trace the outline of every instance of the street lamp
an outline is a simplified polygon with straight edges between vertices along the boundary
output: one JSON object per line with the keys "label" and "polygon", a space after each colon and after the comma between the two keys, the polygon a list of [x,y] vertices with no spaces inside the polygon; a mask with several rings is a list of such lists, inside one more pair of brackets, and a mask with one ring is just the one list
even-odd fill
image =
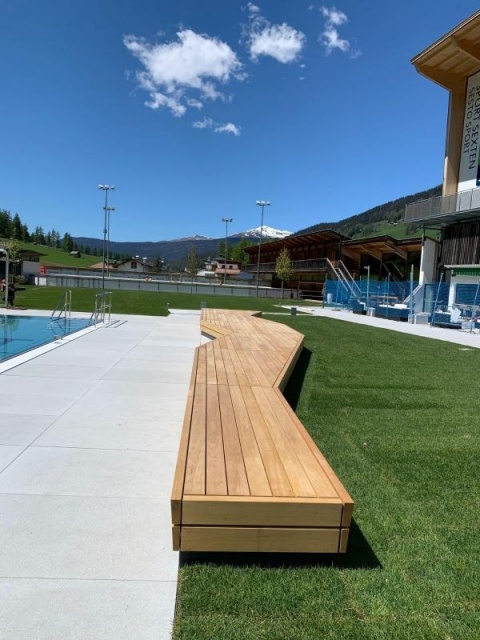
{"label": "street lamp", "polygon": [[258,297],[259,283],[260,264],[261,248],[263,229],[264,214],[264,210],[265,206],[270,206],[271,202],[262,200],[257,200],[256,205],[261,207],[261,217],[260,236],[258,248],[257,270],[256,287],[256,297]]}
{"label": "street lamp", "polygon": [[106,226],[107,230],[107,235],[106,258],[106,263],[107,277],[110,277],[110,255],[109,251],[110,243],[110,212],[115,211],[115,208],[109,206],[105,207],[107,212],[107,222]]}
{"label": "street lamp", "polygon": [[107,231],[107,224],[108,202],[108,194],[109,190],[115,190],[115,185],[99,184],[98,187],[101,191],[102,189],[105,193],[104,218],[103,241],[103,250],[102,254],[103,258],[102,271],[102,292],[105,288],[105,267],[106,253]]}
{"label": "street lamp", "polygon": [[227,257],[228,255],[227,245],[228,229],[228,224],[232,222],[233,222],[233,218],[228,218],[222,217],[222,222],[225,222],[225,252],[224,273],[224,285],[226,282]]}
{"label": "street lamp", "polygon": [[369,303],[369,295],[370,275],[370,265],[368,265],[363,268],[367,270],[367,286],[366,297],[367,313],[368,315]]}

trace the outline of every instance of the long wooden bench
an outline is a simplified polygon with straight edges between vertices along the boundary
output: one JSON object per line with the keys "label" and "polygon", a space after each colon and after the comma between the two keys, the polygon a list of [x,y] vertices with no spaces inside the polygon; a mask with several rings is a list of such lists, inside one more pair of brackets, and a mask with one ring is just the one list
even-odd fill
{"label": "long wooden bench", "polygon": [[283,324],[265,320],[251,312],[204,309],[201,316],[202,333],[216,339],[197,348],[194,362],[171,499],[174,549],[184,551],[238,551],[342,553],[346,551],[353,506],[353,501],[285,399],[282,393],[302,349],[303,335]]}

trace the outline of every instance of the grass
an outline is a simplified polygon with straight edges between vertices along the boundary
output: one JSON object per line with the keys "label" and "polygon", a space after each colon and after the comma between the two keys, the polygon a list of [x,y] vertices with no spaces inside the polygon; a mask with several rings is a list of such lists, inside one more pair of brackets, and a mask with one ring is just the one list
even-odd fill
{"label": "grass", "polygon": [[456,345],[323,318],[289,317],[281,320],[305,333],[305,350],[286,393],[295,410],[355,500],[354,523],[346,556],[279,556],[237,555],[183,556],[179,582],[174,640],[341,640],[345,639],[446,640],[473,640],[480,637],[480,557],[477,547],[480,443],[478,421],[480,405],[476,375],[480,362],[480,350],[463,351]]}
{"label": "grass", "polygon": [[[112,307],[113,313],[124,314],[149,315],[156,315],[163,316],[168,314],[168,308],[194,309],[199,310],[203,302],[211,308],[258,310],[265,312],[277,313],[282,311],[277,305],[282,301],[263,299],[205,295],[201,294],[150,292],[133,291],[112,291]],[[29,309],[41,309],[50,310],[55,308],[65,290],[61,288],[53,287],[26,286],[24,291],[18,291],[15,300],[15,305]],[[76,311],[93,312],[95,295],[101,291],[97,289],[80,289],[74,288],[72,292],[72,310]]]}
{"label": "grass", "polygon": [[20,243],[22,248],[38,252],[43,254],[40,258],[40,263],[49,266],[70,266],[80,268],[87,268],[94,264],[102,261],[101,257],[84,254],[79,257],[70,256],[68,252],[62,250],[49,247],[45,245],[36,245],[32,243],[24,243]]}

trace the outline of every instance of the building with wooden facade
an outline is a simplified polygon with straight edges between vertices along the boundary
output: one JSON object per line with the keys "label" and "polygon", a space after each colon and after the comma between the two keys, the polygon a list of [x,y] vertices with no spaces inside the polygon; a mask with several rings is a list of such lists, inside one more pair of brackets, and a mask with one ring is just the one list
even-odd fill
{"label": "building with wooden facade", "polygon": [[450,306],[455,302],[455,287],[459,284],[476,284],[480,277],[480,10],[467,19],[415,57],[412,62],[418,72],[449,91],[449,105],[444,166],[443,192],[441,196],[413,203],[406,207],[405,222],[418,223],[426,227],[436,227],[442,232],[438,255],[434,258],[437,277],[451,283]]}
{"label": "building with wooden facade", "polygon": [[292,271],[290,280],[284,283],[286,288],[299,292],[303,297],[322,298],[325,281],[329,279],[356,280],[366,277],[367,272],[374,279],[385,279],[389,276],[392,280],[403,281],[408,279],[413,264],[415,274],[415,279],[421,281],[425,278],[422,272],[422,245],[426,243],[436,245],[431,239],[412,238],[399,240],[387,235],[354,240],[333,230],[324,229],[313,233],[289,236],[283,239],[263,243],[260,247],[254,246],[244,249],[249,256],[249,264],[243,269],[253,274],[255,281],[258,273],[260,284],[281,288],[281,282],[276,275],[276,261],[282,249],[287,248],[291,262]]}

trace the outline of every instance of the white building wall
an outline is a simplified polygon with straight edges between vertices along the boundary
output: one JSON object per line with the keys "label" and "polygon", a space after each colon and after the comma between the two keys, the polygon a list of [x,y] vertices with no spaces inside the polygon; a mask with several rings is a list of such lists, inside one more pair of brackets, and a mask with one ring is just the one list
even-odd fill
{"label": "white building wall", "polygon": [[425,236],[422,249],[421,258],[419,278],[419,284],[423,285],[435,282],[436,276],[437,258],[438,244],[433,240]]}
{"label": "white building wall", "polygon": [[26,277],[32,276],[32,277],[40,275],[40,262],[36,262],[25,260],[23,260],[21,270],[22,274]]}

